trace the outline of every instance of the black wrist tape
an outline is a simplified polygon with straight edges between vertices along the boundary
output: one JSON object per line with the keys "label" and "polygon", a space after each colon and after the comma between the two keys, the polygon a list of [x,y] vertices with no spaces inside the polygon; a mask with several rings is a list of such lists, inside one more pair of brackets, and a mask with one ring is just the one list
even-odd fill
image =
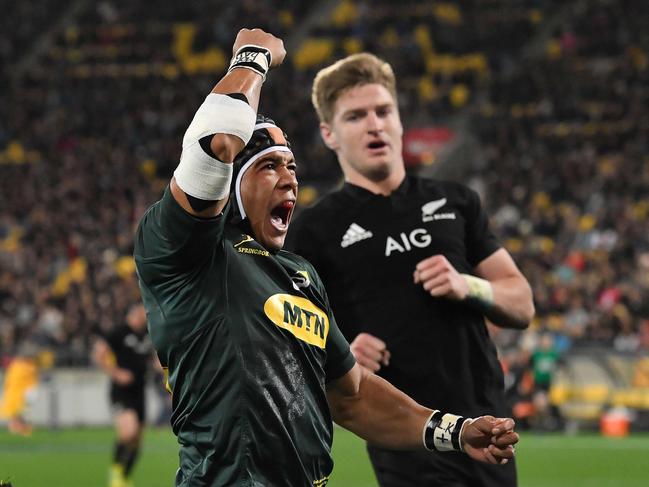
{"label": "black wrist tape", "polygon": [[444,414],[439,411],[435,411],[424,428],[424,445],[428,450],[435,451],[462,451],[460,439],[460,435],[462,427],[467,418],[447,413]]}
{"label": "black wrist tape", "polygon": [[271,64],[271,54],[269,50],[261,46],[249,45],[245,45],[237,50],[231,61],[228,71],[229,72],[237,68],[244,68],[252,70],[261,75],[264,80]]}

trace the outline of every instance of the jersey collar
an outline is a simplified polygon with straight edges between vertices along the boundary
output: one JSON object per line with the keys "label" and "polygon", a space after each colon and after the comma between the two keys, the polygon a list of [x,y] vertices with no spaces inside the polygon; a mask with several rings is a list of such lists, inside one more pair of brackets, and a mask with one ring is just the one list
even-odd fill
{"label": "jersey collar", "polygon": [[342,188],[343,193],[357,200],[364,201],[374,198],[377,199],[388,199],[406,195],[412,183],[411,180],[412,176],[406,175],[401,183],[390,195],[386,196],[374,193],[367,189],[348,182],[345,182]]}

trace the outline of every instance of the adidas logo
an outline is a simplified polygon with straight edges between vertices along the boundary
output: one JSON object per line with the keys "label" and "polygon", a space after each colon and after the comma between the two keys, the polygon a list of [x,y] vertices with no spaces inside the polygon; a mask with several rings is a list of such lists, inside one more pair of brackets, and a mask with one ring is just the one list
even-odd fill
{"label": "adidas logo", "polygon": [[357,224],[356,223],[352,223],[347,230],[344,235],[341,242],[341,247],[345,248],[349,246],[362,240],[370,238],[373,236],[372,232],[366,230]]}

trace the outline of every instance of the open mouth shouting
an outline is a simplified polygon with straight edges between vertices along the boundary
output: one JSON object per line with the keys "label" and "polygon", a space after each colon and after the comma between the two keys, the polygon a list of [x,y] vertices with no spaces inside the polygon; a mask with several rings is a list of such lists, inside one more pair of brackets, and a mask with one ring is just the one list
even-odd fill
{"label": "open mouth shouting", "polygon": [[286,200],[281,203],[273,208],[270,213],[270,218],[272,226],[276,229],[281,232],[286,232],[295,206],[295,200]]}

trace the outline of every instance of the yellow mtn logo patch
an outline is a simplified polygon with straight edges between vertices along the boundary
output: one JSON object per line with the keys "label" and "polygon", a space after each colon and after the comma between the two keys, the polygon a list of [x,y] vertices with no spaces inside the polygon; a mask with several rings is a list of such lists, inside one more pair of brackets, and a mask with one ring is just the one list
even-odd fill
{"label": "yellow mtn logo patch", "polygon": [[327,314],[307,299],[287,294],[275,294],[267,299],[264,305],[264,311],[267,317],[276,325],[292,333],[297,338],[324,350],[329,330],[329,322]]}

